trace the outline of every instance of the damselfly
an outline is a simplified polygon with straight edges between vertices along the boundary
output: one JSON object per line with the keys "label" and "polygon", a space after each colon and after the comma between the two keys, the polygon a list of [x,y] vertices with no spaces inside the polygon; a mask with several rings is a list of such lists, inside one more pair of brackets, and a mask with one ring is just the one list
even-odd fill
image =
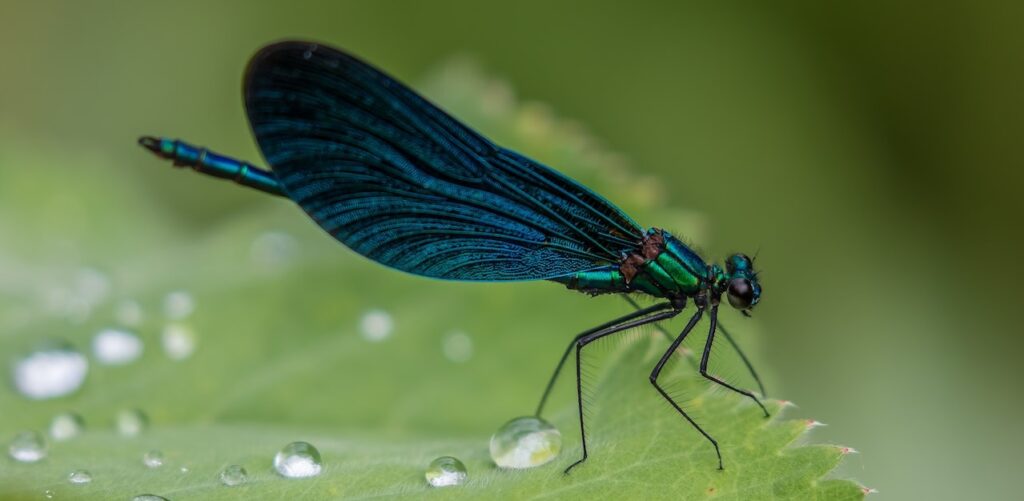
{"label": "damselfly", "polygon": [[[720,469],[723,463],[717,442],[694,421],[658,382],[665,364],[705,313],[711,323],[698,370],[708,380],[751,398],[769,415],[757,397],[708,373],[709,354],[718,331],[739,351],[731,336],[717,322],[720,296],[745,314],[759,301],[761,290],[751,259],[741,253],[728,256],[723,267],[708,263],[675,236],[656,228],[645,229],[601,196],[556,171],[486,139],[383,72],[342,51],[308,42],[289,41],[266,46],[253,57],[244,77],[244,98],[250,125],[270,171],[175,139],[142,137],[139,144],[175,164],[294,201],[327,232],[354,251],[388,267],[431,278],[466,281],[505,281],[550,280],[587,294],[621,294],[638,310],[575,335],[560,359],[536,410],[539,417],[568,356],[575,348],[577,400],[583,455],[566,472],[587,459],[580,365],[584,348],[598,339],[633,328],[674,318],[692,299],[696,311],[653,368],[649,382],[715,448]],[[642,309],[627,295],[648,295],[663,301]],[[758,385],[762,384],[746,357],[739,352]]]}

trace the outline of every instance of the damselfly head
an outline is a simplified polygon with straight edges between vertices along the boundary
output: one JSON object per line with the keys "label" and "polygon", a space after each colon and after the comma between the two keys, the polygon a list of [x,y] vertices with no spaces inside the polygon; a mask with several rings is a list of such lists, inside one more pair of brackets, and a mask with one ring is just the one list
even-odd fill
{"label": "damselfly head", "polygon": [[746,311],[758,303],[761,293],[761,287],[757,279],[757,274],[753,268],[752,260],[744,254],[733,254],[725,261],[728,283],[726,292],[729,303],[735,308]]}

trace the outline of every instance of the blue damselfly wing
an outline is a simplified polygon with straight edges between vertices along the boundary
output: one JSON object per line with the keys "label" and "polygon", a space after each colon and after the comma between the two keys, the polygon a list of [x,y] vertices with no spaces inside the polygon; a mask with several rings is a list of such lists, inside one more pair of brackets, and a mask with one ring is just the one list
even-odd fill
{"label": "blue damselfly wing", "polygon": [[644,237],[644,230],[613,204],[568,177],[522,155],[500,147],[464,125],[383,72],[350,55],[331,48],[303,42],[283,42],[263,48],[250,62],[244,81],[245,105],[255,138],[285,193],[327,232],[358,253],[390,267],[426,277],[473,281],[503,281],[548,279],[617,262]]}

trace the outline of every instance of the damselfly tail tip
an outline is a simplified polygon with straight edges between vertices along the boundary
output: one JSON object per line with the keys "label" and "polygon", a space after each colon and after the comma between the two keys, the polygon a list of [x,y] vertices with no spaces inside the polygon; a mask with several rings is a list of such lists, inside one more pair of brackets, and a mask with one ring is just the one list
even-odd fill
{"label": "damselfly tail tip", "polygon": [[165,158],[167,155],[163,148],[163,141],[159,138],[151,136],[142,136],[138,138],[138,144],[142,146],[157,155]]}

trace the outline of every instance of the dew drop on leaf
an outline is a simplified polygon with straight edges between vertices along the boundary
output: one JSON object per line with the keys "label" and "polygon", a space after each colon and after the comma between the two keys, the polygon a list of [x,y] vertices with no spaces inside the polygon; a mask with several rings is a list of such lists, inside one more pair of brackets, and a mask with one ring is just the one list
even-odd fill
{"label": "dew drop on leaf", "polygon": [[164,455],[161,451],[157,450],[153,450],[146,452],[143,456],[143,464],[149,468],[157,468],[163,466],[164,462]]}
{"label": "dew drop on leaf", "polygon": [[168,294],[164,300],[164,313],[167,318],[174,320],[184,319],[192,314],[195,308],[195,301],[190,293],[183,291],[175,291]]}
{"label": "dew drop on leaf", "polygon": [[119,412],[116,419],[116,426],[119,434],[126,437],[131,437],[138,436],[148,426],[148,417],[141,410],[135,409],[126,409]]}
{"label": "dew drop on leaf", "polygon": [[554,459],[560,452],[562,444],[560,432],[551,424],[537,417],[527,416],[513,419],[501,427],[492,437],[490,443],[490,454],[492,459],[499,468],[529,468],[542,465]]}
{"label": "dew drop on leaf", "polygon": [[188,358],[194,353],[196,346],[196,336],[192,328],[186,324],[178,323],[171,323],[166,325],[163,329],[161,337],[161,342],[165,353],[171,360],[180,361]]}
{"label": "dew drop on leaf", "polygon": [[442,352],[446,359],[456,363],[464,363],[470,360],[473,355],[473,345],[472,340],[465,332],[459,331],[454,331],[445,335],[442,339]]}
{"label": "dew drop on leaf", "polygon": [[231,487],[240,485],[246,482],[248,478],[248,474],[244,467],[237,465],[229,465],[222,470],[220,474],[220,480],[223,485]]}
{"label": "dew drop on leaf", "polygon": [[92,477],[88,471],[84,470],[75,470],[69,474],[68,479],[69,483],[78,485],[91,483]]}
{"label": "dew drop on leaf", "polygon": [[113,329],[104,329],[95,335],[92,341],[92,347],[94,356],[99,363],[106,365],[123,365],[133,362],[141,356],[143,349],[143,342],[134,334],[125,330]]}
{"label": "dew drop on leaf", "polygon": [[53,398],[71,394],[81,386],[88,372],[89,364],[85,356],[68,343],[56,341],[49,341],[42,344],[30,353],[15,360],[12,369],[14,386],[23,396],[37,400]]}
{"label": "dew drop on leaf", "polygon": [[449,456],[442,456],[432,461],[425,472],[425,477],[428,483],[434,487],[440,487],[460,485],[465,483],[468,475],[466,468],[462,462],[456,458]]}
{"label": "dew drop on leaf", "polygon": [[394,323],[390,314],[382,310],[370,310],[363,315],[360,321],[360,330],[362,337],[368,341],[375,342],[383,341],[389,337],[393,329]]}
{"label": "dew drop on leaf", "polygon": [[49,429],[49,433],[51,438],[56,441],[64,441],[78,436],[83,432],[85,425],[84,420],[80,415],[69,412],[56,415],[51,422]]}
{"label": "dew drop on leaf", "polygon": [[42,435],[34,431],[26,431],[17,434],[10,444],[8,450],[10,457],[17,461],[25,463],[31,463],[38,462],[47,456],[47,445]]}
{"label": "dew drop on leaf", "polygon": [[321,472],[322,462],[319,451],[312,445],[306,442],[298,441],[287,445],[275,455],[273,463],[275,470],[281,475],[288,478],[301,478],[315,476]]}

